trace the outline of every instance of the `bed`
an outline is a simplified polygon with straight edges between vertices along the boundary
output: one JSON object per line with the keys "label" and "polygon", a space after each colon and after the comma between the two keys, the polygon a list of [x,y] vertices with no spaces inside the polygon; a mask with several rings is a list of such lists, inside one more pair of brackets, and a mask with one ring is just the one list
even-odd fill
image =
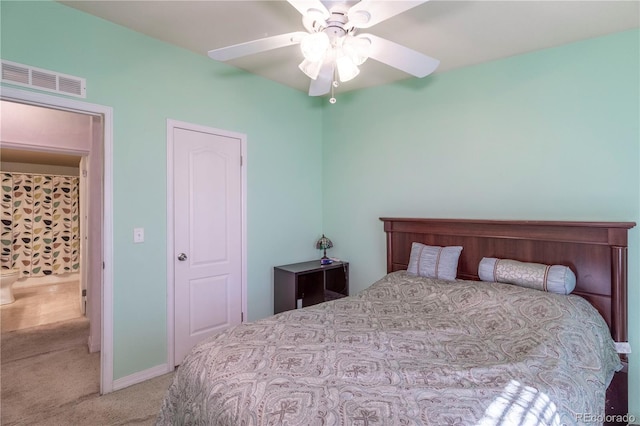
{"label": "bed", "polygon": [[[382,218],[387,238],[387,275],[357,295],[287,312],[234,327],[197,345],[181,364],[166,395],[157,424],[333,425],[496,424],[580,424],[608,420],[604,414],[626,413],[626,356],[617,354],[613,343],[627,341],[626,285],[627,231],[634,223],[497,221]],[[575,289],[571,295],[556,294],[504,283],[479,281],[478,264],[489,257],[569,267],[576,275]],[[461,246],[455,281],[416,276],[407,272],[414,242],[431,246]]]}

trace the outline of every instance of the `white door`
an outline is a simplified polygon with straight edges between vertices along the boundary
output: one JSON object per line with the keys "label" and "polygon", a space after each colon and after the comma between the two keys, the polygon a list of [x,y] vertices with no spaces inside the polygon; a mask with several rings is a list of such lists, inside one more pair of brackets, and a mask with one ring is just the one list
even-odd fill
{"label": "white door", "polygon": [[174,355],[175,365],[179,365],[194,345],[205,338],[241,322],[242,308],[242,200],[241,161],[241,144],[239,139],[223,135],[173,127],[174,193]]}

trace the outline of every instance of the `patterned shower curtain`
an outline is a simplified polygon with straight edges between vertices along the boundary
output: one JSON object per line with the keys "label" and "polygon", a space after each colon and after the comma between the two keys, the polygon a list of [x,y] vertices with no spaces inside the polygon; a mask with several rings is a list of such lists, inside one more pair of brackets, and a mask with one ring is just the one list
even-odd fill
{"label": "patterned shower curtain", "polygon": [[1,220],[2,224],[0,261],[2,268],[20,268],[22,277],[28,277],[67,273],[79,271],[79,211],[78,197],[79,178],[70,176],[58,176],[2,172],[2,211]]}

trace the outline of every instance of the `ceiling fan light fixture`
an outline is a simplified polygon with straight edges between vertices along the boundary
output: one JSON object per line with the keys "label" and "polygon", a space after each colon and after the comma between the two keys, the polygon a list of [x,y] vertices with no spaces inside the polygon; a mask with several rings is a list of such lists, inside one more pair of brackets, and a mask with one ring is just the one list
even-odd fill
{"label": "ceiling fan light fixture", "polygon": [[342,49],[345,55],[351,59],[354,64],[358,66],[363,64],[368,58],[370,54],[371,43],[369,39],[365,38],[351,36],[347,36],[344,40],[342,45]]}
{"label": "ceiling fan light fixture", "polygon": [[336,66],[338,71],[338,75],[341,82],[346,82],[353,79],[358,75],[360,71],[356,64],[351,60],[351,58],[343,54],[344,55],[339,55],[336,59]]}
{"label": "ceiling fan light fixture", "polygon": [[321,62],[327,50],[330,46],[330,41],[327,35],[323,32],[309,34],[309,35],[303,38],[300,44],[301,50],[305,58],[310,61],[319,61]]}
{"label": "ceiling fan light fixture", "polygon": [[311,61],[305,58],[299,65],[299,69],[305,73],[310,79],[316,80],[322,67],[323,61],[320,60],[316,61]]}

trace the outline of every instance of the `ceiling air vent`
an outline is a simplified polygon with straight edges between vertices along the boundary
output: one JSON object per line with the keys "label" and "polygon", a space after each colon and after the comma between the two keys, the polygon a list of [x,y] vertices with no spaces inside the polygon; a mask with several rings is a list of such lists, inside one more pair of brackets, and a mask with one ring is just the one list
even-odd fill
{"label": "ceiling air vent", "polygon": [[1,70],[2,82],[23,86],[45,91],[85,98],[86,96],[86,79],[33,67],[13,62],[1,60]]}

